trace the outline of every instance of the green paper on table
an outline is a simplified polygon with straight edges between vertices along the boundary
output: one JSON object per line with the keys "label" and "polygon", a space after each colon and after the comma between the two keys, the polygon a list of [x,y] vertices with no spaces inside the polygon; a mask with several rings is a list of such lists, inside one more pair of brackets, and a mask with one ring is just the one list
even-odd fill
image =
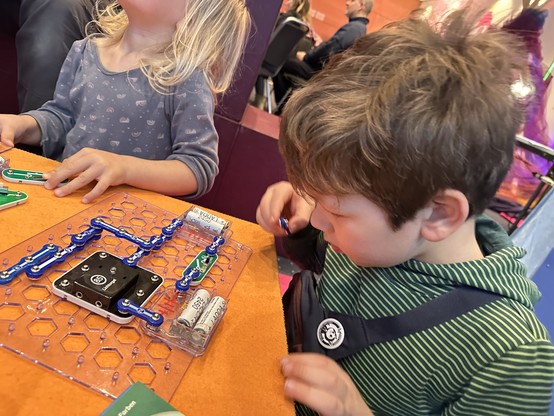
{"label": "green paper on table", "polygon": [[137,382],[122,393],[100,416],[185,416],[178,411],[168,403],[141,382]]}

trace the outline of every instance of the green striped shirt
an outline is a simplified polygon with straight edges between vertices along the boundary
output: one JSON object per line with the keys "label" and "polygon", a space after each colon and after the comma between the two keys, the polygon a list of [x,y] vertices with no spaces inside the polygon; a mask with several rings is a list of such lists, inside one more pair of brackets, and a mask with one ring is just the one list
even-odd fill
{"label": "green striped shirt", "polygon": [[[436,327],[392,341],[374,345],[338,362],[351,377],[375,415],[413,416],[424,415],[548,415],[554,378],[554,349],[546,330],[533,313],[533,306],[541,297],[534,283],[526,277],[525,267],[517,260],[525,254],[524,250],[504,243],[504,247],[480,260],[448,265],[435,265],[412,260],[392,268],[362,268],[355,265],[344,255],[327,250],[323,275],[317,289],[320,300],[328,309],[369,318],[398,315],[450,290],[456,285],[473,286],[500,294],[503,298]],[[303,415],[314,414],[309,409],[297,404],[297,414]]]}

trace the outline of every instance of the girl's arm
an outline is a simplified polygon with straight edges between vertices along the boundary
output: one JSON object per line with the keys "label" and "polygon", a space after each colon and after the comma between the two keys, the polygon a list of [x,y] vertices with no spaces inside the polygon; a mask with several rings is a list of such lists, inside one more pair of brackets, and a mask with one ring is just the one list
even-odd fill
{"label": "girl's arm", "polygon": [[85,42],[81,41],[73,45],[62,67],[54,95],[54,99],[46,103],[40,109],[17,115],[0,115],[0,142],[11,147],[17,144],[25,144],[38,146],[44,138],[48,139],[63,151],[64,144],[60,143],[74,123],[69,93],[77,70],[80,64]]}
{"label": "girl's arm", "polygon": [[71,99],[71,91],[75,78],[76,73],[79,69],[81,64],[83,54],[88,40],[80,40],[73,44],[65,60],[60,72],[53,98],[38,109],[24,114],[34,118],[40,129],[40,141],[44,148],[45,154],[50,155],[55,158],[62,153],[65,146],[65,139],[66,135],[75,123],[74,113],[75,109]]}
{"label": "girl's arm", "polygon": [[123,182],[132,186],[143,189],[152,190],[166,195],[177,196],[190,195],[196,193],[197,185],[196,177],[190,168],[186,165],[178,160],[166,160],[160,161],[140,159],[135,157],[127,156],[121,156],[126,167],[124,174],[125,178]]}
{"label": "girl's arm", "polygon": [[[130,156],[119,155],[97,149],[85,148],[65,160],[57,169],[44,175],[48,179],[44,186],[48,189],[53,189],[56,196],[62,197],[70,194],[96,179],[97,182],[93,189],[83,197],[83,203],[89,203],[104,193],[109,187],[124,184],[169,195],[186,195],[194,193],[197,188],[195,176],[187,166],[178,160],[163,160],[159,161],[142,159]],[[61,181],[75,176],[67,185],[57,187]]]}
{"label": "girl's arm", "polygon": [[192,192],[184,193],[171,192],[170,195],[186,195],[190,197],[198,197],[208,192],[212,187],[218,172],[218,136],[214,124],[214,115],[215,105],[213,95],[201,72],[195,70],[189,78],[177,87],[175,93],[169,96],[166,102],[166,115],[171,121],[172,153],[167,159],[182,162],[190,171],[194,175],[196,188]]}
{"label": "girl's arm", "polygon": [[112,186],[125,184],[174,196],[182,196],[197,197],[209,191],[218,172],[218,139],[213,120],[214,102],[213,97],[201,73],[196,72],[176,89],[175,93],[167,96],[166,103],[166,116],[171,120],[172,152],[166,160],[152,160],[120,155],[96,149],[85,148],[65,160],[59,168],[45,175],[48,180],[44,186],[48,189],[55,189],[63,180],[77,175],[71,182],[55,190],[56,196],[65,196],[93,181],[98,181],[93,190],[83,197],[83,203],[91,202]]}

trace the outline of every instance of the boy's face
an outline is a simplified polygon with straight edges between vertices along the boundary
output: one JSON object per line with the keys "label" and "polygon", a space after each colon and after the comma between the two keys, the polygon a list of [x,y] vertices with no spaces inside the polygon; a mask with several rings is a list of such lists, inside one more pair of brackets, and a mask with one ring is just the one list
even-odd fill
{"label": "boy's face", "polygon": [[389,267],[417,257],[422,251],[424,247],[424,241],[420,235],[424,210],[419,212],[414,219],[402,225],[400,229],[394,231],[388,220],[385,211],[366,198],[360,195],[351,195],[339,197],[324,195],[315,196],[316,206],[312,214],[311,221],[312,225],[323,232],[325,239],[335,251],[341,252],[350,258],[356,265],[364,267]]}

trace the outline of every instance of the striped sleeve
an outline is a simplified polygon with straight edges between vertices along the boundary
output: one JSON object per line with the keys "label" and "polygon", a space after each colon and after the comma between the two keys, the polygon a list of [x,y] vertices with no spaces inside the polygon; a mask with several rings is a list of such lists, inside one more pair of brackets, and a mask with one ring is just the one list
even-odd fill
{"label": "striped sleeve", "polygon": [[544,416],[548,415],[551,402],[554,376],[554,347],[547,341],[537,341],[537,342],[521,345],[517,348],[509,351],[476,373],[465,389],[461,397],[445,408],[441,415],[448,416],[460,416],[464,415],[480,416],[539,415]]}

